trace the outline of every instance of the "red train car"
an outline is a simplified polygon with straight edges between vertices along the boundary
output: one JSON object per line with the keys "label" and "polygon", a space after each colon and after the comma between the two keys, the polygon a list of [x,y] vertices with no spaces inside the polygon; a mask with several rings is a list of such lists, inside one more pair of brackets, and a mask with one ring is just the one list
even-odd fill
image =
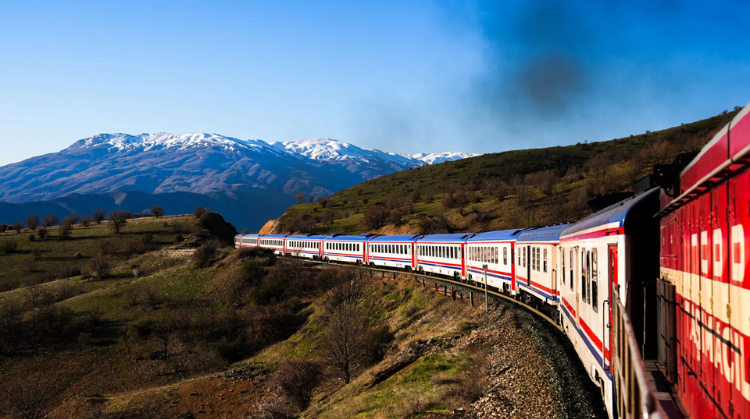
{"label": "red train car", "polygon": [[673,286],[674,300],[670,306],[674,338],[671,344],[661,346],[659,359],[674,359],[673,366],[666,365],[668,375],[675,382],[684,405],[691,417],[750,418],[750,293],[747,270],[748,248],[745,244],[750,232],[750,119],[750,106],[746,106],[735,118],[714,137],[680,174],[679,183],[662,191],[660,218],[661,243],[660,262],[661,282]]}

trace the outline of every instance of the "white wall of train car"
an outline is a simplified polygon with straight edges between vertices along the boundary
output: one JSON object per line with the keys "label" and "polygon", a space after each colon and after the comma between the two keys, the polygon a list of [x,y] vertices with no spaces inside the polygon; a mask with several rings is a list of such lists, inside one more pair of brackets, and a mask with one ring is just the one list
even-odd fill
{"label": "white wall of train car", "polygon": [[323,256],[324,260],[335,261],[350,263],[364,263],[364,251],[366,243],[366,239],[354,236],[326,236],[323,242]]}
{"label": "white wall of train car", "polygon": [[268,235],[270,236],[260,235],[259,238],[259,247],[272,250],[277,255],[283,255],[285,248],[285,235]]}
{"label": "white wall of train car", "polygon": [[516,274],[516,284],[519,290],[528,294],[548,304],[555,305],[558,303],[558,292],[557,287],[553,280],[558,269],[556,265],[557,261],[557,251],[558,245],[554,243],[534,242],[528,242],[524,243],[516,242],[516,264],[515,268]]}
{"label": "white wall of train car", "polygon": [[[592,380],[604,387],[604,399],[608,412],[612,412],[613,395],[612,378],[609,372],[610,364],[610,328],[606,327],[610,322],[609,289],[607,285],[610,281],[608,270],[609,265],[608,254],[611,245],[617,249],[616,269],[618,278],[626,278],[627,242],[627,236],[620,234],[588,238],[583,234],[561,239],[560,245],[557,250],[560,262],[560,269],[565,274],[558,277],[558,288],[560,292],[560,301],[559,308],[563,314],[562,321],[565,332],[573,343],[580,358]],[[599,231],[606,231],[609,227],[603,226]],[[618,228],[619,224],[610,227]]]}
{"label": "white wall of train car", "polygon": [[418,239],[416,243],[417,249],[417,269],[421,271],[459,278],[465,278],[464,254],[466,241],[473,234],[467,233],[462,234],[445,234],[427,235]]}
{"label": "white wall of train car", "polygon": [[511,295],[515,295],[517,291],[514,281],[515,272],[514,259],[516,252],[515,244],[518,234],[523,230],[504,230],[491,232],[481,233],[474,235],[467,240],[465,257],[466,269],[466,279],[482,285],[485,281],[483,265],[487,264],[487,285],[505,291]]}
{"label": "white wall of train car", "polygon": [[240,238],[241,247],[258,247],[258,235],[256,234],[249,234],[247,235],[241,235]]}
{"label": "white wall of train car", "polygon": [[236,235],[234,238],[234,245],[236,249],[237,249],[243,246],[241,246],[242,235]]}
{"label": "white wall of train car", "polygon": [[572,224],[564,224],[532,229],[528,229],[520,233],[515,244],[516,251],[515,266],[515,272],[516,284],[520,291],[529,295],[549,305],[558,305],[560,294],[558,283],[558,277],[560,273],[560,266],[559,238],[563,231]]}
{"label": "white wall of train car", "polygon": [[285,252],[294,256],[299,257],[317,260],[321,257],[321,246],[323,242],[323,236],[290,236],[286,238],[286,248]]}
{"label": "white wall of train car", "polygon": [[391,267],[401,269],[416,269],[415,241],[419,236],[411,236],[403,235],[401,236],[381,236],[373,238],[367,243],[367,260],[371,266]]}

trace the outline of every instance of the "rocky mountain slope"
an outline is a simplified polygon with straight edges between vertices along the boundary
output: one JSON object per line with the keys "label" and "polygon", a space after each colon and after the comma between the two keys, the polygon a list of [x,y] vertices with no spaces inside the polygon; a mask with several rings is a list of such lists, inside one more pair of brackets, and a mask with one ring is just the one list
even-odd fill
{"label": "rocky mountain slope", "polygon": [[[269,144],[261,140],[242,140],[215,134],[175,134],[160,133],[139,135],[115,134],[102,134],[81,140],[59,152],[36,157],[0,168],[0,202],[15,204],[43,201],[38,207],[52,213],[61,202],[52,205],[49,201],[77,194],[75,211],[87,213],[96,208],[84,202],[101,200],[101,195],[124,191],[159,196],[151,201],[170,201],[168,194],[185,193],[210,196],[204,205],[212,205],[223,212],[239,227],[259,228],[268,216],[255,217],[253,203],[264,202],[264,211],[279,214],[294,201],[293,195],[299,192],[316,197],[325,196],[368,179],[428,164],[437,159],[456,159],[469,155],[465,153],[446,153],[424,159],[367,149],[330,139],[303,140]],[[16,214],[24,208],[5,205],[0,214],[0,222],[14,222]],[[165,207],[169,214],[189,212],[190,208],[173,208],[183,202],[172,200]],[[228,208],[244,206],[246,216],[238,217]],[[141,212],[143,203],[122,209]],[[115,199],[114,206],[121,206]],[[92,194],[100,196],[88,198]]]}

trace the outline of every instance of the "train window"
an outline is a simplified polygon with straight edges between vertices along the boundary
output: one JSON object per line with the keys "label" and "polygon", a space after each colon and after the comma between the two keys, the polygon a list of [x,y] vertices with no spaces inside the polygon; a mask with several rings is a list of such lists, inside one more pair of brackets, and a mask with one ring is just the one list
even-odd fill
{"label": "train window", "polygon": [[581,285],[582,299],[584,303],[587,301],[587,289],[588,287],[586,273],[586,253],[585,249],[582,249],[581,254]]}
{"label": "train window", "polygon": [[591,286],[591,295],[594,312],[598,312],[598,284],[597,261],[597,253],[596,249],[592,249],[592,264],[591,277],[592,281]]}
{"label": "train window", "polygon": [[574,289],[574,266],[573,268],[574,262],[574,250],[570,248],[569,262],[570,262],[569,266],[569,270],[570,288],[572,292]]}
{"label": "train window", "polygon": [[565,252],[564,248],[560,248],[561,261],[562,283],[565,284],[566,280],[565,261]]}
{"label": "train window", "polygon": [[493,248],[494,258],[492,259],[494,259],[493,263],[498,264],[499,262],[499,249],[496,247]]}
{"label": "train window", "polygon": [[546,273],[547,273],[547,249],[544,249],[543,252],[543,272]]}
{"label": "train window", "polygon": [[[592,278],[591,273],[591,253],[592,252],[588,251],[586,253],[587,257],[586,262],[586,278],[589,283],[590,283]],[[587,303],[591,304],[591,289],[589,286],[589,291],[587,297]]]}
{"label": "train window", "polygon": [[522,252],[523,256],[522,262],[522,267],[524,267],[524,269],[527,265],[527,254],[526,247],[524,247]]}
{"label": "train window", "polygon": [[506,265],[507,265],[507,248],[503,248],[503,264]]}

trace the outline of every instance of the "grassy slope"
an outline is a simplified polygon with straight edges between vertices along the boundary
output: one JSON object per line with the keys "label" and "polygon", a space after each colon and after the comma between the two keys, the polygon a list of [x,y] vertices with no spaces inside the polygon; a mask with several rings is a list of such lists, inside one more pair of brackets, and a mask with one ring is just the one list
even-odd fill
{"label": "grassy slope", "polygon": [[[233,365],[218,357],[215,344],[207,343],[186,332],[175,332],[169,344],[170,358],[155,356],[161,348],[158,338],[140,339],[132,334],[146,321],[159,321],[162,317],[187,318],[194,322],[206,314],[199,308],[208,306],[218,318],[231,307],[227,302],[216,298],[212,285],[232,275],[244,263],[233,249],[222,249],[210,268],[196,268],[190,261],[193,251],[171,243],[176,235],[171,227],[164,227],[164,220],[142,219],[130,221],[121,238],[140,237],[147,232],[154,235],[155,248],[142,255],[125,255],[123,247],[113,256],[111,277],[101,280],[78,275],[70,277],[65,273],[73,267],[89,273],[91,259],[99,254],[98,240],[113,236],[106,226],[75,227],[72,240],[27,241],[27,234],[8,234],[0,236],[0,240],[17,239],[21,245],[18,253],[0,255],[4,267],[3,280],[15,286],[0,294],[0,307],[17,301],[24,309],[24,327],[31,328],[32,311],[28,302],[33,288],[52,299],[49,307],[68,310],[72,317],[69,336],[36,337],[4,353],[0,344],[0,376],[9,387],[30,375],[41,376],[54,386],[53,415],[57,417],[105,417],[109,415],[151,415],[158,411],[169,417],[188,413],[200,418],[233,417],[251,411],[253,404],[269,390],[264,383],[280,361],[289,357],[317,358],[316,334],[322,328],[317,297],[313,296],[299,303],[302,316],[308,319],[296,334],[246,360]],[[399,417],[410,408],[409,401],[418,393],[426,406],[438,411],[453,407],[441,397],[456,381],[449,379],[467,371],[472,366],[472,354],[457,351],[437,351],[421,359],[405,371],[373,388],[362,389],[383,364],[368,369],[348,386],[342,386],[334,375],[319,389],[308,415],[324,417],[381,416],[386,412]],[[375,306],[375,312],[396,332],[394,344],[385,362],[415,342],[466,332],[479,311],[459,302],[447,302],[445,297],[408,281],[376,278],[368,298]],[[31,245],[42,247],[45,252],[33,271],[27,267]],[[189,227],[196,219],[186,216],[165,220]],[[158,294],[161,299],[155,311],[146,299],[147,292]],[[249,370],[242,380],[235,379],[234,370]],[[140,278],[132,276],[135,264],[145,273]],[[96,327],[88,326],[94,317],[98,318]],[[313,278],[319,269],[313,267],[309,273]],[[84,258],[75,258],[75,252],[81,252]],[[57,278],[51,274],[61,271]]]}
{"label": "grassy slope", "polygon": [[[678,153],[698,151],[723,126],[735,115],[736,111],[661,131],[601,142],[535,149],[509,151],[409,170],[371,180],[334,194],[321,203],[294,205],[282,216],[277,231],[294,231],[292,220],[309,214],[314,222],[327,210],[334,211],[333,224],[317,222],[312,228],[317,231],[355,234],[369,231],[359,223],[365,211],[377,202],[385,202],[395,197],[412,204],[411,212],[401,220],[401,232],[417,232],[423,230],[423,218],[441,211],[441,198],[460,189],[472,192],[474,200],[469,204],[450,209],[446,214],[452,229],[474,231],[490,228],[512,228],[504,219],[512,218],[513,228],[525,225],[562,222],[586,214],[585,200],[593,194],[629,190],[632,180],[648,173],[652,164],[670,162]],[[509,184],[523,183],[523,176],[551,169],[557,178],[553,194],[545,194],[531,181],[524,184],[532,196],[531,208],[536,209],[540,216],[535,219],[515,219],[507,216],[507,212],[517,212],[518,208],[505,202],[509,199],[513,202],[514,192],[498,195],[486,181],[500,180]],[[588,169],[587,163],[595,156],[601,156],[606,168],[606,189],[598,189],[602,179]],[[583,202],[556,216],[554,207],[574,199]],[[480,215],[477,217],[467,216],[467,212]]]}

